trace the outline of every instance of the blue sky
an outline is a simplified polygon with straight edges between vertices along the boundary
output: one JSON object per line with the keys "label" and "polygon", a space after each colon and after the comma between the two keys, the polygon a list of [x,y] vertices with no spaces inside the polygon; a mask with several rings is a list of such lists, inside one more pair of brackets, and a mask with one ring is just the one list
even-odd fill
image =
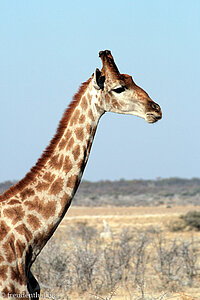
{"label": "blue sky", "polygon": [[157,0],[91,1],[46,1],[36,0],[32,1],[14,0],[8,1],[0,0],[0,106],[1,110],[0,125],[0,181],[22,178],[35,163],[55,133],[59,120],[80,84],[91,76],[96,67],[102,67],[98,54],[99,50],[110,49],[121,72],[132,75],[136,83],[146,90],[153,100],[160,104],[163,112],[163,119],[155,124],[151,125],[136,117],[108,113],[101,118],[88,164],[83,179],[96,181],[102,179],[124,179],[168,177],[200,177],[200,140],[199,136],[200,88],[200,0],[173,0],[161,1]]}

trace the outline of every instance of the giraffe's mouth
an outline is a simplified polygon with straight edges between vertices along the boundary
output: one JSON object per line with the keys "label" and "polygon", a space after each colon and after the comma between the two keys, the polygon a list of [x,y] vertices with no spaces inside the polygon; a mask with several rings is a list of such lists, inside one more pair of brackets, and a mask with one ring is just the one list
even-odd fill
{"label": "giraffe's mouth", "polygon": [[159,113],[154,113],[150,112],[152,113],[148,112],[150,113],[146,113],[145,118],[146,121],[151,124],[156,122],[162,118],[162,113],[157,114]]}

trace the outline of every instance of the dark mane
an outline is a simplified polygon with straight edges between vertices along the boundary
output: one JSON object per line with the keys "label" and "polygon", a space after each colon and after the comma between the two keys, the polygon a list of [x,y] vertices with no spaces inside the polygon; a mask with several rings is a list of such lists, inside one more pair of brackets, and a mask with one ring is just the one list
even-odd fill
{"label": "dark mane", "polygon": [[42,155],[38,160],[37,162],[25,176],[24,178],[20,180],[17,184],[11,187],[1,195],[0,196],[0,201],[6,200],[7,199],[13,196],[22,189],[33,180],[34,180],[39,170],[44,166],[48,159],[51,154],[55,149],[66,128],[72,114],[75,108],[79,102],[82,96],[86,90],[91,80],[91,78],[89,78],[86,82],[82,83],[78,91],[74,96],[73,99],[66,110],[65,111],[62,118],[59,123],[56,133],[45,150]]}

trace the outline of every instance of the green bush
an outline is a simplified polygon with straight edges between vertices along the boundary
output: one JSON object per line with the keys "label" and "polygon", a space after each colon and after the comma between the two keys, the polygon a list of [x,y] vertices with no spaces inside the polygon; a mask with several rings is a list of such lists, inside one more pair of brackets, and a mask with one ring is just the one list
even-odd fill
{"label": "green bush", "polygon": [[182,231],[185,229],[186,225],[184,221],[185,220],[183,220],[179,218],[179,219],[174,220],[169,223],[168,227],[171,232],[175,232]]}
{"label": "green bush", "polygon": [[185,225],[185,226],[189,226],[191,229],[195,229],[199,231],[200,229],[200,211],[189,211],[186,215],[182,215],[180,218],[184,221]]}

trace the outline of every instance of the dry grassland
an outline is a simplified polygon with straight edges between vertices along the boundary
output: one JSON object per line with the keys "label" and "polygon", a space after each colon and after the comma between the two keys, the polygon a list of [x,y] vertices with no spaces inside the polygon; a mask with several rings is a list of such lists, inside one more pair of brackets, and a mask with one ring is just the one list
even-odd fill
{"label": "dry grassland", "polygon": [[89,226],[93,226],[100,230],[104,229],[103,228],[103,220],[105,220],[113,230],[113,231],[117,233],[122,229],[127,227],[136,229],[144,230],[150,227],[155,227],[162,229],[166,233],[166,237],[170,238],[179,237],[188,239],[192,235],[196,237],[200,238],[200,232],[183,231],[185,232],[170,232],[168,228],[169,224],[180,216],[185,214],[190,211],[200,211],[200,206],[179,206],[167,208],[162,206],[158,207],[93,207],[78,207],[72,206],[67,213],[66,217],[64,219],[61,223],[56,233],[56,235],[62,234],[62,231],[65,231],[66,226],[75,224],[81,222],[86,222]]}
{"label": "dry grassland", "polygon": [[[200,241],[200,232],[187,230],[178,232],[173,232],[169,231],[169,224],[170,224],[181,215],[193,210],[200,211],[200,207],[195,206],[161,207],[94,207],[78,207],[72,206],[57,230],[53,237],[54,241],[59,241],[69,227],[77,224],[84,223],[95,228],[100,232],[104,229],[103,220],[105,220],[113,232],[117,234],[124,228],[131,228],[141,230],[146,230],[149,228],[160,228],[165,238],[170,239],[181,239],[187,241],[192,237],[195,239]],[[92,300],[96,299],[115,300],[133,300],[137,299],[160,300],[193,300],[200,299],[200,281],[199,286],[191,287],[184,287],[179,291],[172,292],[174,291],[165,290],[156,292],[155,289],[156,283],[152,277],[152,284],[153,290],[149,286],[145,291],[144,298],[141,298],[141,294],[137,289],[130,285],[122,286],[117,285],[112,292],[108,292],[103,295],[95,295],[89,291],[81,295],[77,293],[73,293],[69,294],[62,291],[62,288],[50,290],[50,292],[56,295],[56,299],[75,300]],[[149,283],[151,280],[151,274],[149,274]],[[105,240],[105,243],[110,242]],[[42,289],[41,294],[44,293]]]}

